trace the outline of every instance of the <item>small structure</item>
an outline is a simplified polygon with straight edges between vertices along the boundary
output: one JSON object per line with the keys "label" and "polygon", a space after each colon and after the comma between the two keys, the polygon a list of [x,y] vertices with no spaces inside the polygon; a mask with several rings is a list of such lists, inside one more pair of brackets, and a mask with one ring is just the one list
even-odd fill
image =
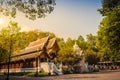
{"label": "small structure", "polygon": [[80,49],[76,42],[75,41],[74,47],[73,45],[73,50],[74,48],[75,53],[81,56],[83,56],[82,59],[78,65],[77,65],[79,69],[78,69],[80,73],[89,72],[87,62],[85,62],[85,58],[82,50],[81,51],[81,47]]}
{"label": "small structure", "polygon": [[81,47],[80,49],[76,42],[75,41],[75,44],[73,45],[73,49],[75,53],[81,56],[82,56],[82,52]]}
{"label": "small structure", "polygon": [[[55,65],[53,62],[49,62],[55,59],[57,55],[57,53],[59,50],[59,49],[56,38],[49,39],[51,38],[47,37],[44,37],[44,38],[36,40],[37,41],[32,42],[24,49],[17,53],[12,55],[11,57],[10,64],[10,72],[42,72],[40,71],[51,73],[55,73],[55,70],[58,74],[62,74],[58,71],[57,70],[57,69],[51,67],[52,65],[56,66]],[[7,70],[7,64],[6,62],[2,62],[0,65],[0,72],[6,72]],[[49,72],[51,71],[51,68],[53,72]]]}

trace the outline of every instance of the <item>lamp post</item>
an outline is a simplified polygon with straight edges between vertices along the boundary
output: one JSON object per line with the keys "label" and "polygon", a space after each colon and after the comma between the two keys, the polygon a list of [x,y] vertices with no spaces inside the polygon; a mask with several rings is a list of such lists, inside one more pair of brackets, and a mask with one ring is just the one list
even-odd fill
{"label": "lamp post", "polygon": [[7,80],[9,80],[9,74],[10,66],[10,62],[12,50],[12,35],[10,35],[10,48],[9,49],[11,50],[9,50],[8,63],[8,69]]}
{"label": "lamp post", "polygon": [[[10,34],[9,41],[9,49],[8,62],[8,69],[7,80],[9,80],[9,76],[10,68],[10,63],[12,51],[13,49],[12,48],[13,44],[13,40],[11,39],[13,39],[14,31],[12,28],[13,25],[9,25],[9,31],[10,29],[9,36]],[[11,20],[10,21],[11,23]]]}

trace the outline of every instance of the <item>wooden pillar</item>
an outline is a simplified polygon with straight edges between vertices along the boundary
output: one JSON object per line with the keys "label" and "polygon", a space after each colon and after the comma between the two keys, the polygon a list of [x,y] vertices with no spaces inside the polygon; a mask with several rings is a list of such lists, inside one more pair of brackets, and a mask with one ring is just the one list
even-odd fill
{"label": "wooden pillar", "polygon": [[40,58],[39,55],[36,59],[36,75],[37,77],[40,69]]}
{"label": "wooden pillar", "polygon": [[33,67],[36,68],[36,59],[34,59],[33,63]]}
{"label": "wooden pillar", "polygon": [[36,75],[35,75],[37,78],[38,74],[38,56],[35,61],[36,61]]}
{"label": "wooden pillar", "polygon": [[40,57],[38,55],[38,59],[37,63],[38,65],[37,64],[38,70],[39,73],[40,69]]}

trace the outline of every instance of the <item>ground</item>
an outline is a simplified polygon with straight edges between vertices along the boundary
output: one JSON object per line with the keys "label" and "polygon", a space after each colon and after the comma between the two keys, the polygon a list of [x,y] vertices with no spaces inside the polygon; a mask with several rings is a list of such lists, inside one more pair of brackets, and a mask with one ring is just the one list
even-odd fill
{"label": "ground", "polygon": [[[120,80],[120,71],[100,71],[100,72],[85,74],[69,74],[57,76],[42,77],[27,77],[21,76],[23,77],[18,76],[20,77],[16,76],[10,76],[10,80]],[[4,80],[2,75],[1,77],[0,75],[0,80]]]}

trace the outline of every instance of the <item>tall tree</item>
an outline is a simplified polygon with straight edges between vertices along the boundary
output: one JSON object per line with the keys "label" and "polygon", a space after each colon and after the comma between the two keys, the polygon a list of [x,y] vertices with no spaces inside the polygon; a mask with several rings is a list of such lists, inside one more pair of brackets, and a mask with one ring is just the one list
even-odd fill
{"label": "tall tree", "polygon": [[[109,9],[109,13],[108,11],[106,17],[104,17],[100,25],[97,35],[97,40],[98,38],[97,43],[97,45],[103,54],[103,57],[106,57],[103,59],[108,60],[110,60],[116,62],[114,61],[120,60],[120,49],[119,51],[120,45],[120,41],[119,43],[120,37],[120,32],[119,34],[120,30],[120,8],[119,10],[120,3],[119,5],[120,1],[120,0],[110,0],[107,2],[112,1],[119,1],[115,3],[113,2],[107,4],[114,4],[113,8],[112,6],[111,8],[113,9]],[[106,9],[109,7],[103,7],[101,8],[106,8]]]}
{"label": "tall tree", "polygon": [[120,0],[102,0],[102,8],[98,9],[99,12],[104,16],[108,15],[107,14],[115,9],[120,8]]}
{"label": "tall tree", "polygon": [[78,46],[80,47],[82,51],[85,51],[87,48],[87,44],[84,39],[83,36],[79,35],[76,41]]}
{"label": "tall tree", "polygon": [[[12,21],[9,22],[8,26],[5,28],[2,29],[2,30],[0,31],[0,35],[1,36],[0,39],[1,41],[0,41],[1,46],[3,49],[2,49],[3,51],[2,52],[5,52],[5,53],[2,53],[2,54],[6,54],[6,52],[9,52],[7,54],[5,57],[4,55],[0,56],[1,58],[3,58],[3,56],[4,56],[4,58],[6,58],[8,63],[8,75],[7,75],[7,80],[9,80],[9,65],[10,65],[10,56],[11,56],[11,54],[13,53],[14,50],[17,46],[16,46],[16,42],[17,40],[16,39],[18,39],[17,36],[20,30],[20,28],[16,22]],[[6,50],[6,51],[5,51]]]}
{"label": "tall tree", "polygon": [[50,13],[54,10],[55,0],[0,0],[0,13],[2,13],[7,16],[11,16],[11,17],[15,18],[16,16],[17,11],[19,11],[25,14],[26,17],[32,20],[36,20],[34,19],[39,18],[45,17],[45,15]]}
{"label": "tall tree", "polygon": [[96,36],[92,35],[93,34],[88,34],[87,36],[87,40],[88,48],[94,50],[92,51],[98,52],[98,50],[96,46]]}
{"label": "tall tree", "polygon": [[2,48],[6,49],[9,54],[10,50],[10,45],[11,47],[11,51],[13,52],[16,47],[19,45],[17,45],[18,35],[19,31],[20,33],[20,28],[16,22],[12,21],[10,21],[7,27],[3,28],[0,32],[0,37],[1,35],[0,39],[0,43]]}

